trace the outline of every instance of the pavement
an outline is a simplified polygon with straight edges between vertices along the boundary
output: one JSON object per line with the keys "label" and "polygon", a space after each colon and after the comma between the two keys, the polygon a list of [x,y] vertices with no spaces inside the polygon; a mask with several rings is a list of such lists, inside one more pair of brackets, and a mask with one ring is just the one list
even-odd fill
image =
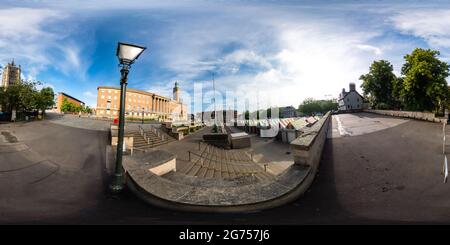
{"label": "pavement", "polygon": [[396,126],[409,121],[408,119],[393,117],[383,116],[370,113],[355,113],[353,114],[343,114],[333,115],[332,119],[333,123],[332,130],[329,131],[328,138],[336,138],[341,137],[362,135],[386,129],[392,127]]}
{"label": "pavement", "polygon": [[[311,187],[304,196],[292,203],[281,207],[249,214],[211,214],[176,212],[149,206],[127,191],[118,198],[111,198],[106,191],[109,180],[104,165],[104,153],[107,141],[107,133],[100,130],[89,130],[55,124],[48,121],[8,124],[0,124],[0,131],[8,132],[8,136],[0,134],[2,144],[25,144],[34,155],[26,151],[13,157],[7,157],[8,153],[0,152],[0,166],[19,164],[25,169],[18,168],[13,171],[0,171],[0,223],[79,224],[361,224],[448,223],[450,219],[450,184],[444,184],[440,173],[442,165],[442,128],[440,124],[422,121],[401,119],[371,114],[338,114],[343,134],[340,134],[336,116],[333,116],[331,137],[326,141],[319,171]],[[34,184],[29,181],[33,173],[52,173]],[[41,167],[42,171],[26,171],[31,164]],[[18,142],[11,143],[14,136]]]}

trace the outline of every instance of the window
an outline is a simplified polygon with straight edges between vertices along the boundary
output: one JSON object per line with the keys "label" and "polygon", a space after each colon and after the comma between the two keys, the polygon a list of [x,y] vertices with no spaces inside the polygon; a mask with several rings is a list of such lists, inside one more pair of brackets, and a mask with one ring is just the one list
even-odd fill
{"label": "window", "polygon": [[359,98],[357,98],[357,102],[359,102]]}

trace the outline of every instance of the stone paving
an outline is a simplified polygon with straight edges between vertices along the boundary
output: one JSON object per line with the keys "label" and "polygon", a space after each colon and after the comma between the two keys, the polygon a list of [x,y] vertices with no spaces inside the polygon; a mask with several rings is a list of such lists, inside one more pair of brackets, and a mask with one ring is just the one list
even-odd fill
{"label": "stone paving", "polygon": [[75,115],[65,114],[67,115],[52,113],[48,113],[48,119],[49,122],[61,125],[66,126],[84,129],[103,131],[109,131],[110,129],[111,121],[109,121],[97,119],[85,117],[79,117]]}

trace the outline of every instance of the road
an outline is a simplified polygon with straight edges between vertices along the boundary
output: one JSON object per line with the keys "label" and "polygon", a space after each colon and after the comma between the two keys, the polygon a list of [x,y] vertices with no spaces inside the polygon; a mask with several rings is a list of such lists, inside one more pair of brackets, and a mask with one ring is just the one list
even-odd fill
{"label": "road", "polygon": [[[272,224],[375,224],[418,223],[448,223],[450,219],[450,184],[443,184],[440,170],[442,162],[441,125],[434,123],[394,118],[361,113],[333,116],[332,129],[326,142],[319,172],[311,188],[304,196],[293,203],[282,207],[249,214],[205,214],[176,212],[150,206],[126,192],[118,199],[109,197],[106,191],[109,180],[104,167],[104,148],[107,141],[107,132],[65,126],[47,121],[10,124],[0,124],[0,131],[8,131],[36,154],[59,166],[57,171],[47,164],[34,166],[42,167],[41,172],[55,172],[36,182],[30,183],[29,179],[35,171],[24,171],[28,168],[7,172],[0,172],[0,223],[91,224]],[[5,163],[7,157],[5,153],[0,153],[0,166]],[[33,157],[28,157],[29,164],[33,163]],[[9,161],[15,160],[9,156]]]}

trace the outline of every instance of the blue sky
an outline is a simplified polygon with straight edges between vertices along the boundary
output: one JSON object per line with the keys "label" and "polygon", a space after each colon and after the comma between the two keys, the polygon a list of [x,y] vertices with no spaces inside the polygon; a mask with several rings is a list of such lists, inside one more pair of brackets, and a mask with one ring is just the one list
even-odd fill
{"label": "blue sky", "polygon": [[133,66],[129,78],[129,87],[158,93],[169,97],[174,83],[178,79],[185,96],[192,95],[195,83],[202,83],[204,92],[211,90],[211,73],[215,73],[216,87],[219,92],[234,91],[240,97],[258,98],[276,106],[297,105],[306,97],[325,98],[336,97],[343,87],[348,88],[348,83],[353,82],[360,86],[359,76],[367,71],[372,60],[386,59],[392,62],[396,73],[400,73],[404,55],[411,52],[415,47],[431,48],[441,50],[441,60],[450,61],[450,5],[441,0],[430,3],[391,1],[326,1],[169,1],[70,1],[0,1],[0,61],[3,65],[13,59],[23,67],[23,77],[39,80],[54,88],[56,92],[65,92],[95,107],[97,87],[103,85],[118,86],[119,72],[115,50],[118,41],[140,44],[148,48]]}

